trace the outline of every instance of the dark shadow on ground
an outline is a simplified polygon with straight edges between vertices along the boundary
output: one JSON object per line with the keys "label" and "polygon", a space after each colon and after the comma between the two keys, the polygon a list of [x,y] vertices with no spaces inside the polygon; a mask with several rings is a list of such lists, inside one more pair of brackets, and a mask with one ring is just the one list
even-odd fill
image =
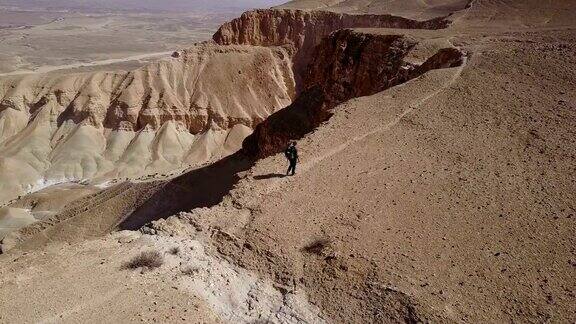
{"label": "dark shadow on ground", "polygon": [[268,173],[270,174],[260,175],[254,176],[254,179],[258,180],[262,180],[274,178],[282,178],[287,176],[285,174],[275,173]]}
{"label": "dark shadow on ground", "polygon": [[159,185],[157,190],[153,195],[123,219],[118,228],[122,230],[135,230],[152,221],[168,217],[182,211],[189,211],[196,208],[210,207],[220,203],[233,187],[240,180],[238,173],[249,169],[254,164],[254,160],[248,157],[240,151],[215,163],[202,168],[191,171],[176,178]]}

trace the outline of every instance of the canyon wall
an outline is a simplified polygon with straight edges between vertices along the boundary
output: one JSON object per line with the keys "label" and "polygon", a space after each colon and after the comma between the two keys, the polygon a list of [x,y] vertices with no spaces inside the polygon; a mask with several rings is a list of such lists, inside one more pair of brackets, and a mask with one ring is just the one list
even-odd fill
{"label": "canyon wall", "polygon": [[257,10],[246,12],[240,17],[222,25],[218,31],[214,34],[213,38],[216,43],[225,45],[234,44],[246,44],[258,46],[284,46],[290,49],[293,54],[294,68],[298,89],[302,90],[302,73],[309,64],[315,46],[331,33],[337,30],[348,28],[390,28],[413,29],[439,29],[446,28],[450,22],[443,17],[422,21],[413,20],[385,14],[384,15],[364,14],[353,15],[323,11],[309,11],[282,9],[274,10]]}
{"label": "canyon wall", "polygon": [[464,55],[460,50],[453,48],[443,48],[420,65],[407,62],[406,57],[417,44],[417,40],[405,35],[382,35],[366,33],[345,29],[333,33],[322,41],[316,48],[311,61],[303,77],[303,91],[299,98],[290,106],[275,113],[262,123],[257,126],[253,134],[246,138],[242,146],[249,155],[260,158],[280,152],[286,147],[288,141],[302,137],[330,118],[332,109],[341,103],[352,98],[373,94],[407,81],[433,69],[453,67],[462,64]]}

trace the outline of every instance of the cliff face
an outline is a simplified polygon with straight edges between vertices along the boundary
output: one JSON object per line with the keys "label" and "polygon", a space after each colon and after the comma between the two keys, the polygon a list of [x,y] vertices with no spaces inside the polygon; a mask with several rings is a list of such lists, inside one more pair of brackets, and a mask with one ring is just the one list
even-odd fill
{"label": "cliff face", "polygon": [[240,17],[222,25],[213,37],[214,41],[219,44],[246,44],[260,46],[287,46],[292,50],[294,67],[298,89],[302,90],[301,77],[310,60],[314,47],[320,43],[324,38],[334,31],[347,28],[390,28],[413,29],[437,29],[446,28],[450,23],[444,18],[436,18],[425,21],[418,21],[390,15],[379,15],[367,14],[353,15],[322,11],[310,11],[277,9],[275,10],[258,10],[247,12]]}
{"label": "cliff face", "polygon": [[238,18],[223,24],[213,37],[218,44],[248,44],[262,46],[276,46],[288,44],[293,44],[297,48],[301,48],[308,44],[318,44],[320,40],[333,31],[345,28],[391,28],[414,29],[439,29],[446,28],[450,23],[444,18],[437,18],[425,21],[418,21],[390,15],[360,14],[354,15],[322,11],[309,11],[282,9],[258,10],[246,12]]}
{"label": "cliff face", "polygon": [[402,60],[418,42],[414,39],[401,35],[377,35],[360,33],[349,30],[341,30],[324,39],[316,49],[308,69],[304,75],[304,88],[308,89],[314,86],[321,87],[326,94],[327,106],[332,107],[339,103],[351,98],[378,92],[407,80],[412,66]]}
{"label": "cliff face", "polygon": [[407,81],[432,69],[452,67],[462,64],[464,54],[459,50],[452,48],[441,49],[422,64],[416,65],[406,62],[405,58],[418,42],[414,39],[403,35],[385,35],[367,34],[346,29],[335,32],[321,42],[316,48],[304,78],[303,92],[295,102],[286,108],[279,111],[257,126],[253,134],[244,140],[243,149],[255,157],[265,157],[282,151],[289,140],[300,138],[314,129],[331,116],[331,109],[343,102],[355,97],[370,95]]}
{"label": "cliff face", "polygon": [[456,49],[448,48],[441,50],[421,65],[410,64],[404,59],[418,41],[399,35],[383,35],[354,32],[348,28],[443,29],[451,23],[444,17],[421,21],[389,15],[362,14],[354,15],[323,11],[308,11],[284,9],[269,10],[258,10],[247,12],[240,17],[222,25],[213,38],[217,44],[247,44],[259,46],[283,46],[291,52],[298,99],[290,106],[274,114],[258,126],[255,131],[243,144],[244,149],[253,156],[262,157],[279,152],[289,139],[300,138],[330,117],[330,110],[340,103],[355,97],[373,94],[406,81],[432,69],[459,65],[462,60],[462,53]]}

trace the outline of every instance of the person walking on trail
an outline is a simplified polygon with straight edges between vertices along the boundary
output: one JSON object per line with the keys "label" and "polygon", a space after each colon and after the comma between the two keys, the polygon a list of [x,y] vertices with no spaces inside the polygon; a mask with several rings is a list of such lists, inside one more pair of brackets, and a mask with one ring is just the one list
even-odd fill
{"label": "person walking on trail", "polygon": [[298,154],[296,147],[296,142],[291,142],[288,147],[285,151],[285,155],[289,162],[289,167],[286,173],[286,175],[293,175],[295,174],[296,166],[297,162],[299,161]]}

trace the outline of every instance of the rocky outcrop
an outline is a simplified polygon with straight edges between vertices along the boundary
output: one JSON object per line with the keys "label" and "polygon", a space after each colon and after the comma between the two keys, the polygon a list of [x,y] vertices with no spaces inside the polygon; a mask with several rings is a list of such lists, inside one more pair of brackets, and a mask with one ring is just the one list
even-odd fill
{"label": "rocky outcrop", "polygon": [[321,87],[326,95],[326,106],[332,107],[339,103],[351,98],[378,92],[397,84],[404,82],[408,79],[412,66],[402,60],[418,42],[414,39],[401,35],[380,35],[360,33],[349,30],[340,30],[324,40],[316,49],[309,67],[304,75],[304,84],[305,90],[315,86]]}
{"label": "rocky outcrop", "polygon": [[213,36],[214,41],[219,44],[245,44],[261,46],[286,46],[290,48],[294,56],[293,61],[297,84],[301,84],[301,74],[309,63],[314,47],[320,43],[324,38],[334,31],[346,28],[390,28],[413,29],[438,29],[445,28],[449,25],[449,21],[442,17],[424,21],[418,21],[390,15],[381,15],[365,14],[353,15],[322,11],[310,11],[277,9],[275,10],[258,10],[246,12],[240,17],[224,24],[220,28]]}
{"label": "rocky outcrop", "polygon": [[301,138],[330,117],[332,109],[340,103],[355,97],[370,95],[407,81],[433,69],[457,66],[462,64],[464,53],[454,48],[442,49],[419,66],[407,62],[403,60],[417,43],[415,39],[402,35],[384,35],[370,34],[348,30],[342,30],[334,33],[324,40],[316,49],[309,67],[304,77],[304,89],[300,97],[288,107],[279,111],[257,126],[253,134],[244,141],[243,148],[249,154],[255,157],[265,157],[282,151],[289,140]]}

